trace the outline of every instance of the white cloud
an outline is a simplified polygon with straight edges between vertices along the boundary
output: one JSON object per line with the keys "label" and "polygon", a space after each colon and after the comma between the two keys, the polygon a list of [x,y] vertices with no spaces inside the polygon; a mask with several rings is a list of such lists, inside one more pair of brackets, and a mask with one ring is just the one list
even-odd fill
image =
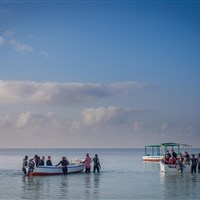
{"label": "white cloud", "polygon": [[26,129],[26,128],[30,131],[36,129],[36,128],[41,131],[40,132],[44,131],[44,127],[53,127],[54,131],[55,130],[60,127],[60,124],[58,119],[56,115],[52,112],[41,113],[30,111],[26,111],[26,112],[15,114],[14,113],[10,114],[6,114],[0,115],[0,127],[1,129],[6,128],[8,128],[12,130],[13,132],[16,128],[19,129]]}
{"label": "white cloud", "polygon": [[17,123],[16,121],[16,126],[19,128],[21,128],[25,126],[26,126],[33,116],[34,115],[30,112],[25,113],[20,114],[20,116],[18,118]]}
{"label": "white cloud", "polygon": [[30,46],[26,44],[22,43],[19,42],[13,39],[13,40],[10,41],[10,43],[16,50],[20,52],[24,52],[28,51],[29,52],[33,50],[34,49]]}
{"label": "white cloud", "polygon": [[4,44],[5,41],[3,37],[1,35],[0,37],[0,46]]}
{"label": "white cloud", "polygon": [[83,120],[83,124],[88,125],[98,124],[107,123],[123,123],[130,119],[131,118],[137,113],[138,114],[144,111],[128,108],[121,108],[113,106],[109,106],[111,107],[107,107],[93,108],[85,109],[82,113]]}
{"label": "white cloud", "polygon": [[18,81],[0,81],[0,103],[11,103],[25,102],[23,101],[30,102],[48,103],[55,104],[64,104],[62,105],[70,104],[74,104],[88,102],[111,96],[122,93],[127,92],[131,92],[133,89],[149,87],[149,84],[144,85],[143,82],[139,88],[140,83],[134,82],[125,82],[110,84],[88,83],[66,83],[44,82]]}
{"label": "white cloud", "polygon": [[19,128],[26,128],[26,127],[30,128],[32,127],[37,128],[41,130],[45,125],[50,126],[48,125],[52,125],[52,121],[54,121],[55,115],[53,113],[49,112],[45,114],[41,114],[34,112],[29,111],[27,112],[21,113],[17,118],[16,123],[16,127]]}

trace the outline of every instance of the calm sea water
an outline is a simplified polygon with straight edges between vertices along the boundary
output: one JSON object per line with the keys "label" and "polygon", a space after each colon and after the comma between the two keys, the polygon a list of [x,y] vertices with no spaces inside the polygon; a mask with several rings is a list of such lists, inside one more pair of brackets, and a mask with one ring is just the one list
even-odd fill
{"label": "calm sea water", "polygon": [[[147,163],[142,161],[143,149],[0,149],[0,199],[4,200],[17,199],[49,199],[70,199],[93,200],[97,199],[101,200],[110,199],[165,199],[167,200],[172,199],[191,200],[200,199],[200,174],[193,175],[191,174],[165,174],[160,172],[159,165],[158,163]],[[32,158],[35,154],[47,156],[51,154],[52,158],[53,164],[57,164],[63,155],[67,155],[68,159],[84,158],[86,153],[90,153],[91,157],[93,157],[95,153],[98,153],[102,167],[101,174],[83,174],[85,173],[55,176],[39,177],[26,177],[22,175],[21,170],[22,160],[25,154]],[[200,152],[200,149],[195,149],[195,153]]]}

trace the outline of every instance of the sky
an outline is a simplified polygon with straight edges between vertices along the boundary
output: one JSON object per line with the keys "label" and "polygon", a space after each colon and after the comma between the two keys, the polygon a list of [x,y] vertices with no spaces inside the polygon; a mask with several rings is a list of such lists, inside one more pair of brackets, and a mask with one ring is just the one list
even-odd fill
{"label": "sky", "polygon": [[0,148],[133,148],[142,147],[147,144],[154,144],[166,142],[174,142],[190,144],[194,147],[200,147],[200,28],[200,1],[190,1],[184,0],[170,1],[148,0],[144,1],[118,0],[85,0],[81,1],[51,0],[0,0]]}

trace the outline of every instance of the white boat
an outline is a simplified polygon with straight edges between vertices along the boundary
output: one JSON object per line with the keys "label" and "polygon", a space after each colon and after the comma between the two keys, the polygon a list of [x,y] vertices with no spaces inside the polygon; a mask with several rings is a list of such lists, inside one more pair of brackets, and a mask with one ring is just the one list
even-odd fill
{"label": "white boat", "polygon": [[190,145],[177,143],[167,142],[169,143],[165,143],[150,145],[145,145],[145,153],[142,157],[143,161],[156,162],[158,162],[162,160],[163,159],[166,152],[169,148],[174,149],[177,154],[179,158],[179,155],[185,151],[190,151],[191,146]]}
{"label": "white boat", "polygon": [[178,161],[176,164],[165,164],[165,163],[162,159],[160,162],[160,171],[166,173],[179,173],[177,172],[184,173],[190,173],[191,171],[191,164],[188,163],[180,165],[179,163],[178,165]]}
{"label": "white boat", "polygon": [[[29,176],[38,176],[55,175],[59,175],[63,174],[62,167],[60,166],[37,166],[39,167],[35,167],[32,172],[29,173]],[[68,168],[68,173],[79,173],[83,171],[84,169],[84,165],[80,163],[81,164],[74,164],[72,163],[67,166]]]}

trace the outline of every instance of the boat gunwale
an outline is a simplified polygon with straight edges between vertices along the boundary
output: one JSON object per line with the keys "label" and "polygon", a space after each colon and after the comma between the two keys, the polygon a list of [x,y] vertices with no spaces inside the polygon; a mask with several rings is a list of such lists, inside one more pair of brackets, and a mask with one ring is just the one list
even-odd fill
{"label": "boat gunwale", "polygon": [[[61,166],[38,166],[35,168],[41,168],[45,169],[45,168],[49,169],[53,169],[64,168]],[[83,167],[84,165],[83,164],[79,165],[73,164],[71,166],[71,164],[66,167],[68,168],[74,168]]]}

